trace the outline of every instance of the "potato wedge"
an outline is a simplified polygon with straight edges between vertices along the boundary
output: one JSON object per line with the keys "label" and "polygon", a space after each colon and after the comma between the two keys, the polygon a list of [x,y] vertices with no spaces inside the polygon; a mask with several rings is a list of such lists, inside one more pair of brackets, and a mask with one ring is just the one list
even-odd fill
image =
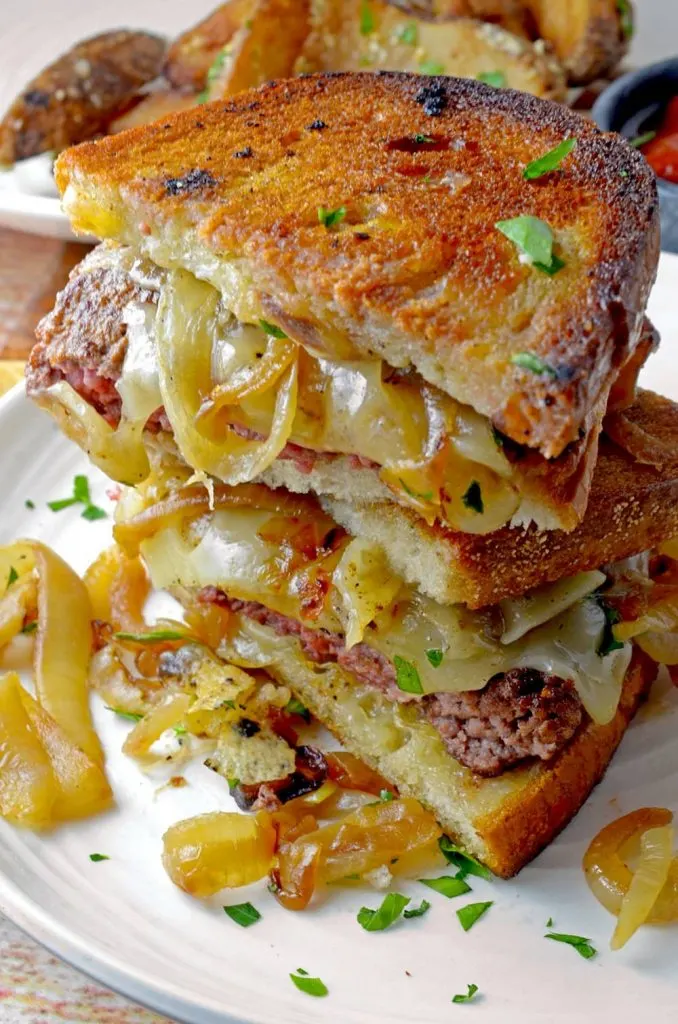
{"label": "potato wedge", "polygon": [[8,165],[47,151],[60,151],[71,145],[105,132],[109,123],[133,104],[140,88],[160,74],[167,44],[161,37],[143,32],[120,30],[101,34],[80,42],[29,82],[14,102],[0,123],[0,165]]}
{"label": "potato wedge", "polygon": [[250,16],[254,8],[256,0],[230,0],[215,9],[204,19],[178,37],[169,48],[163,74],[169,82],[178,89],[191,89],[199,92],[205,85],[208,71],[221,51],[229,42]]}
{"label": "potato wedge", "polygon": [[21,699],[21,687],[18,676],[13,672],[0,678],[0,815],[13,824],[38,829],[48,827],[52,822],[52,813],[59,794],[57,782],[48,757],[32,724]]}
{"label": "potato wedge", "polygon": [[136,126],[148,124],[174,113],[195,106],[198,102],[198,94],[194,92],[186,93],[168,89],[152,92],[147,95],[129,111],[112,121],[108,129],[110,135]]}
{"label": "potato wedge", "polygon": [[[453,17],[469,17],[499,25],[506,30],[523,37],[529,38],[530,18],[519,0],[430,0],[423,13],[446,19]],[[397,5],[407,10],[408,5],[397,1]]]}
{"label": "potato wedge", "polygon": [[552,45],[567,72],[569,81],[575,84],[584,84],[611,71],[619,62],[625,53],[633,33],[633,14],[630,0],[570,0],[566,3],[558,3],[553,0],[523,0],[525,8],[533,17],[538,35]]}
{"label": "potato wedge", "polygon": [[27,691],[20,688],[20,697],[31,725],[49,759],[58,791],[51,813],[53,823],[88,817],[107,809],[112,805],[113,795],[103,770],[69,740],[64,731]]}
{"label": "potato wedge", "polygon": [[214,76],[209,85],[208,99],[212,100],[225,98],[246,89],[255,87],[269,80],[290,77],[294,72],[294,68],[310,30],[310,0],[257,0],[251,15],[235,35],[225,55],[222,67]]}
{"label": "potato wedge", "polygon": [[506,86],[556,100],[565,98],[565,79],[558,62],[526,40],[513,35],[496,25],[465,18],[456,18],[446,21],[412,16],[380,0],[347,0],[341,4],[335,3],[316,10],[313,28],[297,66],[297,71],[388,69],[477,78],[486,74],[497,74]]}

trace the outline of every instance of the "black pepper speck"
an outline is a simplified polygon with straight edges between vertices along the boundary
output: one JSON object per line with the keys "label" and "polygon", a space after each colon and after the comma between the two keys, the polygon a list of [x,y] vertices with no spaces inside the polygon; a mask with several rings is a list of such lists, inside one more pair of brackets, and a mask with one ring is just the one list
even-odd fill
{"label": "black pepper speck", "polygon": [[174,196],[183,195],[216,185],[216,180],[208,171],[201,169],[192,169],[183,176],[176,178],[168,178],[165,182],[165,188],[167,195]]}
{"label": "black pepper speck", "polygon": [[316,119],[306,127],[306,130],[311,131],[321,131],[327,127],[326,123],[320,119]]}
{"label": "black pepper speck", "polygon": [[233,156],[238,159],[247,159],[253,157],[253,152],[252,147],[248,146],[240,150],[234,152]]}
{"label": "black pepper speck", "polygon": [[444,86],[440,83],[434,82],[421,87],[415,97],[416,102],[422,106],[424,113],[430,116],[439,116],[443,113],[448,101],[446,92]]}

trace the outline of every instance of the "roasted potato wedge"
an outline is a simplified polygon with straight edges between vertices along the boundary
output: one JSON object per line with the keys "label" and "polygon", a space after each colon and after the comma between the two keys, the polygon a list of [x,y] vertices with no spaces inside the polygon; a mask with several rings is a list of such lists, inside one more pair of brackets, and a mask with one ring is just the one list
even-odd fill
{"label": "roasted potato wedge", "polygon": [[570,0],[566,3],[559,3],[552,0],[523,0],[524,6],[534,19],[537,35],[551,44],[566,70],[571,83],[583,84],[607,73],[617,65],[628,48],[629,41],[633,34],[633,11],[629,0]]}
{"label": "roasted potato wedge", "polygon": [[113,134],[137,126],[150,123],[168,115],[195,106],[198,102],[198,94],[194,92],[187,93],[170,88],[148,93],[137,105],[109,124],[108,133]]}
{"label": "roasted potato wedge", "polygon": [[490,74],[498,76],[502,85],[561,101],[565,96],[565,78],[558,62],[526,40],[513,35],[496,25],[465,18],[445,20],[412,16],[380,0],[347,0],[341,3],[335,1],[314,12],[314,26],[297,66],[297,72],[334,70],[389,69],[476,78]]}
{"label": "roasted potato wedge", "polygon": [[210,77],[208,96],[209,100],[225,98],[243,90],[257,86],[269,80],[290,77],[294,72],[294,68],[310,30],[310,0],[256,0],[251,15],[237,32],[226,50],[221,68]]}
{"label": "roasted potato wedge", "polygon": [[499,25],[506,30],[523,37],[529,37],[530,18],[520,0],[428,0],[423,4],[411,5],[400,0],[389,0],[405,10],[418,10],[424,14],[446,19],[453,17],[469,17]]}
{"label": "roasted potato wedge", "polygon": [[205,85],[208,71],[224,47],[244,25],[254,10],[256,0],[230,0],[215,9],[203,20],[185,32],[174,41],[168,51],[164,71],[165,78],[177,89],[191,89],[199,92]]}
{"label": "roasted potato wedge", "polygon": [[143,32],[121,30],[101,34],[81,42],[48,66],[23,89],[0,123],[0,165],[10,165],[46,151],[60,151],[71,145],[105,132],[110,122],[133,104],[140,88],[160,74],[167,44],[161,37]]}

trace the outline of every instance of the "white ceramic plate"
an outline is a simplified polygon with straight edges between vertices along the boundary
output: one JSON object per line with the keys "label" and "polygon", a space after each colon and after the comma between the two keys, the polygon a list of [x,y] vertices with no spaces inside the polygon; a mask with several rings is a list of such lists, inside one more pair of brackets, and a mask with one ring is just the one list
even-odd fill
{"label": "white ceramic plate", "polygon": [[[638,715],[605,779],[578,816],[550,848],[511,882],[473,880],[473,894],[450,901],[411,881],[397,886],[418,901],[427,896],[434,906],[424,919],[404,921],[387,933],[367,934],[355,921],[361,905],[377,906],[382,895],[370,890],[334,891],[324,905],[299,915],[281,910],[262,884],[201,905],[174,889],[159,864],[163,829],[184,816],[232,805],[221,779],[197,763],[188,769],[189,788],[156,792],[159,780],[147,778],[119,750],[128,727],[95,702],[94,709],[118,806],[111,814],[41,836],[15,830],[0,821],[0,910],[52,950],[106,984],[178,1020],[198,1024],[235,1021],[299,1024],[321,1020],[341,1024],[438,1024],[467,1013],[497,1024],[535,1024],[547,1021],[676,1021],[678,929],[644,929],[623,952],[612,954],[607,950],[613,920],[590,896],[579,865],[587,843],[603,825],[620,814],[648,804],[678,808],[678,694],[667,684],[658,684],[650,704]],[[110,522],[87,523],[73,509],[52,514],[45,502],[69,494],[74,473],[88,471],[96,500],[110,509],[104,477],[88,469],[81,453],[58,433],[55,426],[16,389],[0,406],[0,481],[0,544],[22,535],[43,538],[81,571],[110,539]],[[644,384],[678,399],[675,353],[678,343],[678,256],[664,256],[649,312],[663,333],[663,347],[644,372]],[[586,962],[570,947],[543,940],[546,922],[552,916],[556,930],[592,937],[601,954]],[[331,993],[325,1000],[313,999],[295,990],[288,976],[298,966],[323,978]],[[252,899],[264,917],[245,932],[223,915],[221,904]],[[454,911],[466,902],[490,899],[496,903],[468,935],[461,930]],[[474,1007],[452,1006],[450,999],[473,981],[483,994]],[[109,862],[91,863],[91,852],[108,854]],[[26,498],[35,502],[35,511],[25,509]]]}
{"label": "white ceramic plate", "polygon": [[[181,0],[118,0],[113,4],[104,0],[22,0],[2,3],[2,29],[0,35],[0,116],[25,84],[42,68],[75,42],[101,31],[122,27],[140,28],[163,33],[170,38],[197,21],[216,5],[217,0],[195,0],[189,7]],[[68,220],[62,212],[50,176],[51,159],[41,156],[33,166],[0,173],[0,225],[39,234],[66,239],[74,238]],[[678,6],[663,0],[639,0],[636,33],[628,63],[638,66],[675,54],[678,35]]]}

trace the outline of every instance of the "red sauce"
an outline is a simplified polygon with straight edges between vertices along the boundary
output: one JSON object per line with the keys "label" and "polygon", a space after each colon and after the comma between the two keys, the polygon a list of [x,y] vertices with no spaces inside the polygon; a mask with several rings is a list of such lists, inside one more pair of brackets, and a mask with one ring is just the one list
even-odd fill
{"label": "red sauce", "polygon": [[669,103],[666,111],[665,118],[656,136],[641,149],[643,153],[657,175],[667,181],[678,184],[678,96]]}

